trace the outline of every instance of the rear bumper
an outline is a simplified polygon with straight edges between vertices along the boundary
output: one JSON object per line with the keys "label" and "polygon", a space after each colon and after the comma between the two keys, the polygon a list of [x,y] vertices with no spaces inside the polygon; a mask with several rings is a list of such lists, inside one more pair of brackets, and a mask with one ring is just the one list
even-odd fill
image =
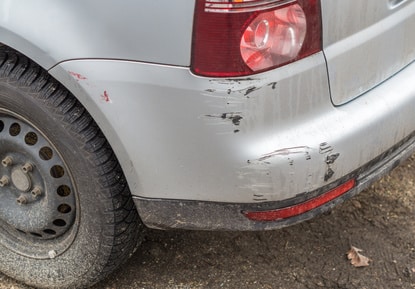
{"label": "rear bumper", "polygon": [[[415,152],[415,132],[412,135],[369,163],[341,179],[315,191],[302,194],[294,198],[282,201],[273,202],[253,203],[247,204],[223,203],[158,199],[133,198],[135,203],[146,226],[156,229],[214,230],[231,230],[246,231],[269,230],[281,228],[307,220],[327,211],[365,189],[400,164]],[[252,221],[245,217],[244,212],[253,211],[266,211],[289,207],[296,204],[303,203],[312,198],[323,194],[351,179],[356,179],[356,184],[353,188],[337,198],[303,214],[291,218],[272,221]]]}
{"label": "rear bumper", "polygon": [[[326,65],[322,52],[283,67],[248,78],[222,79],[201,78],[191,74],[188,68],[165,66],[125,61],[97,60],[78,60],[61,63],[50,72],[76,95],[92,115],[104,133],[118,157],[144,223],[151,227],[166,228],[170,227],[194,229],[241,229],[252,230],[282,227],[311,217],[359,191],[413,151],[410,144],[415,127],[415,86],[413,81],[415,65],[410,65],[386,81],[352,101],[341,106],[334,106],[330,99]],[[351,177],[357,177],[357,186],[345,195],[318,208],[287,220],[263,223],[249,221],[240,211],[265,210],[289,206],[332,189]],[[387,153],[391,148],[399,154],[395,157]],[[406,139],[406,149],[401,143]]]}

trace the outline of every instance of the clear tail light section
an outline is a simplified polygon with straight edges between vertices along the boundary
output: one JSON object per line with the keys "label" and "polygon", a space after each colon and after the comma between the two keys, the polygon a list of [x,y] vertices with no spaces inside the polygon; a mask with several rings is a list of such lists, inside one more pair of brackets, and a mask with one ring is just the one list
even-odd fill
{"label": "clear tail light section", "polygon": [[192,56],[192,69],[195,74],[213,77],[225,77],[249,75],[278,67],[313,54],[321,50],[321,16],[319,0],[198,0],[196,6]]}
{"label": "clear tail light section", "polygon": [[254,71],[258,71],[286,63],[297,57],[302,47],[305,37],[307,28],[306,19],[304,12],[298,4],[294,4],[283,8],[268,12],[259,14],[248,26],[243,33],[240,44],[241,56],[248,67]]}

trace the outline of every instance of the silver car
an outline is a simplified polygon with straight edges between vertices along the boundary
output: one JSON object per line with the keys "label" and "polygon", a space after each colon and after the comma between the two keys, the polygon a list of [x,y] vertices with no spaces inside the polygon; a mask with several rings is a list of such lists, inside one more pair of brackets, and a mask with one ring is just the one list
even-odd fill
{"label": "silver car", "polygon": [[132,254],[142,238],[144,228],[211,230],[264,230],[281,228],[313,217],[361,191],[415,151],[415,0],[146,0],[117,2],[108,0],[0,0],[0,204],[0,271],[33,286],[49,288],[80,288],[94,284],[109,274]]}

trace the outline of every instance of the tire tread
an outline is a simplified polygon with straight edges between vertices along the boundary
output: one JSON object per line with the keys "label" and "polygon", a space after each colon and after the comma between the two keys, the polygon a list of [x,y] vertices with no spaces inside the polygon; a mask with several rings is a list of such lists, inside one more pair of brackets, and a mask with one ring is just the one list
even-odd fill
{"label": "tire tread", "polygon": [[63,129],[68,129],[71,133],[83,145],[82,149],[89,154],[93,170],[101,185],[99,198],[106,204],[107,209],[104,213],[106,220],[106,224],[103,235],[107,241],[101,245],[108,248],[110,253],[106,257],[102,258],[101,271],[96,274],[90,274],[90,276],[84,276],[85,280],[79,280],[78,284],[86,284],[91,285],[101,280],[127,259],[135,250],[139,244],[140,234],[143,228],[131,196],[127,183],[117,159],[108,142],[96,123],[84,107],[71,93],[39,66],[23,55],[5,46],[0,46],[0,77],[5,81],[14,83],[20,88],[27,91],[34,98],[43,103],[52,114],[64,123]]}

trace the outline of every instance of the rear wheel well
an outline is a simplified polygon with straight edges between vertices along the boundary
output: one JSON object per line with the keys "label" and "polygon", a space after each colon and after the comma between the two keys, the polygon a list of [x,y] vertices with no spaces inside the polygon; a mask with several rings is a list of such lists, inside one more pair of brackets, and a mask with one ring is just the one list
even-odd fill
{"label": "rear wheel well", "polygon": [[1,271],[28,284],[40,287],[60,288],[89,286],[99,281],[127,259],[136,248],[142,235],[143,226],[139,218],[126,180],[116,156],[106,138],[84,106],[60,83],[41,67],[22,54],[4,45],[0,45],[0,139],[3,145],[0,149],[0,175],[3,179],[0,203],[8,206],[9,210],[0,210],[0,247]]}

